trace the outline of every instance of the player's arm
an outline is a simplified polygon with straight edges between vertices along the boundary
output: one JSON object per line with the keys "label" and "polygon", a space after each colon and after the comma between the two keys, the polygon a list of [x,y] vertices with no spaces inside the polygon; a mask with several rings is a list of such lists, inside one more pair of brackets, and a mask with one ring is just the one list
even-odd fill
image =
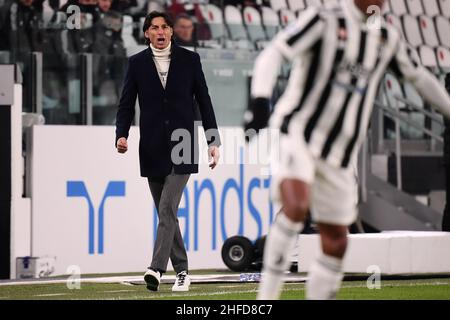
{"label": "player's arm", "polygon": [[254,129],[254,133],[267,126],[270,113],[270,106],[269,102],[278,77],[279,71],[284,59],[291,61],[296,57],[300,57],[308,52],[313,45],[317,42],[322,35],[324,23],[316,8],[310,8],[300,15],[296,21],[280,32],[277,35],[269,45],[260,53],[255,62],[253,72],[253,77],[251,87],[251,101],[245,116],[244,128],[250,136],[252,134],[246,130]]}
{"label": "player's arm", "polygon": [[421,64],[415,52],[402,41],[400,41],[398,47],[397,53],[391,63],[390,67],[396,73],[401,75],[407,81],[411,82],[415,87],[422,98],[447,118],[450,119],[450,97],[443,86],[433,74],[423,66]]}
{"label": "player's arm", "polygon": [[283,57],[280,51],[272,44],[263,50],[255,61],[253,72],[253,77],[251,85],[251,99],[247,110],[244,115],[244,129],[246,132],[246,137],[249,138],[258,133],[259,130],[265,128],[267,125],[270,114],[270,98],[278,76],[281,65],[283,61]]}

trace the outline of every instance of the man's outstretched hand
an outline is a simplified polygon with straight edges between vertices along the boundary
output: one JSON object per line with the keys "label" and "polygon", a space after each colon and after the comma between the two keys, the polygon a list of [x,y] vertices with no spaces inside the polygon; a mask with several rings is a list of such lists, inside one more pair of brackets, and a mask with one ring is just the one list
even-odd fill
{"label": "man's outstretched hand", "polygon": [[269,100],[266,98],[256,98],[252,99],[248,108],[244,115],[244,124],[245,138],[248,143],[254,136],[258,134],[261,129],[267,127],[270,114],[270,109]]}
{"label": "man's outstretched hand", "polygon": [[124,153],[126,152],[128,148],[127,139],[124,137],[122,137],[117,140],[116,148],[117,146],[117,151],[120,153]]}
{"label": "man's outstretched hand", "polygon": [[209,167],[212,169],[214,169],[217,165],[219,161],[220,156],[219,149],[217,146],[210,146],[208,149]]}

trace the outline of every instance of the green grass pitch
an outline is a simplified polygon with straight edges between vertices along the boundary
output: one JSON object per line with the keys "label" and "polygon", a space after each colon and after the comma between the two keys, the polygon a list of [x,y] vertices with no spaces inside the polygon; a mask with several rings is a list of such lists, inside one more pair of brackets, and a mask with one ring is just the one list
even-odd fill
{"label": "green grass pitch", "polygon": [[[257,284],[253,283],[192,283],[189,292],[175,293],[171,291],[172,284],[161,283],[159,292],[149,292],[144,285],[137,285],[114,283],[81,283],[80,289],[69,289],[65,283],[55,284],[7,285],[0,285],[0,300],[62,300],[147,300],[253,300],[256,296]],[[450,300],[450,278],[430,278],[418,280],[381,280],[381,289],[368,289],[366,281],[344,281],[337,297],[340,300]],[[305,299],[305,283],[285,283],[281,299],[287,300]]]}

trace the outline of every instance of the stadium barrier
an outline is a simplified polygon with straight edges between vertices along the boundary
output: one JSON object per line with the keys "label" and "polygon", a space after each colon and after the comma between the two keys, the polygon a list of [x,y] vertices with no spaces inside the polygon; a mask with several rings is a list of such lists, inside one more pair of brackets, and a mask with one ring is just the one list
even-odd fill
{"label": "stadium barrier", "polygon": [[[150,264],[157,217],[146,179],[140,177],[138,155],[139,130],[135,127],[131,128],[128,152],[124,155],[118,154],[114,146],[114,126],[79,126],[37,125],[32,128],[32,153],[27,164],[31,169],[32,213],[29,222],[24,223],[21,232],[25,234],[30,223],[31,246],[28,256],[55,259],[53,276],[65,274],[75,267],[83,273],[109,273],[142,271]],[[244,136],[241,128],[221,128],[221,134],[223,142],[221,164],[212,172],[208,167],[206,142],[200,127],[200,173],[191,177],[185,190],[178,213],[181,229],[187,249],[191,269],[225,268],[221,258],[222,243],[229,237],[240,234],[254,240],[267,233],[277,208],[270,202],[269,192],[271,177],[267,169],[268,159],[252,160],[244,145]]]}
{"label": "stadium barrier", "polygon": [[[385,231],[385,232],[373,234],[353,234],[349,235],[348,249],[343,264],[344,272],[351,273],[370,273],[377,272],[390,275],[413,274],[446,273],[450,272],[450,257],[449,253],[450,243],[450,233],[442,232],[400,231]],[[300,272],[306,272],[320,250],[320,241],[318,235],[300,235],[298,243],[298,268]]]}
{"label": "stadium barrier", "polygon": [[30,199],[23,197],[23,183],[24,161],[22,155],[22,82],[21,73],[18,67],[13,65],[0,65],[0,72],[1,76],[0,83],[0,135],[4,144],[0,156],[0,191],[0,279],[6,279],[14,277],[15,273],[15,262],[12,257],[30,254],[30,225],[28,224],[30,220]]}

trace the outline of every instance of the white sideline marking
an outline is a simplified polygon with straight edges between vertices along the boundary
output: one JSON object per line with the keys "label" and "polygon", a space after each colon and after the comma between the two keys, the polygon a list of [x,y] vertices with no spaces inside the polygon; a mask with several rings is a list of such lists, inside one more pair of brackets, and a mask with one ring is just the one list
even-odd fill
{"label": "white sideline marking", "polygon": [[[144,284],[143,276],[115,276],[110,277],[80,278],[81,284],[90,283],[116,283],[125,284],[140,283]],[[240,283],[247,283],[239,281],[239,274],[229,274],[225,275],[221,274],[211,274],[209,275],[191,275],[191,283],[206,283],[214,281],[218,281]],[[25,285],[52,284],[63,283],[67,282],[66,278],[53,279],[39,278],[41,279],[24,280],[0,281],[0,286]],[[174,283],[176,276],[174,275],[165,275],[162,279],[162,284]],[[306,281],[305,277],[294,275],[286,277],[286,281]]]}
{"label": "white sideline marking", "polygon": [[53,294],[43,294],[35,295],[33,296],[40,297],[45,297],[60,296],[68,295],[68,293],[55,293]]}

